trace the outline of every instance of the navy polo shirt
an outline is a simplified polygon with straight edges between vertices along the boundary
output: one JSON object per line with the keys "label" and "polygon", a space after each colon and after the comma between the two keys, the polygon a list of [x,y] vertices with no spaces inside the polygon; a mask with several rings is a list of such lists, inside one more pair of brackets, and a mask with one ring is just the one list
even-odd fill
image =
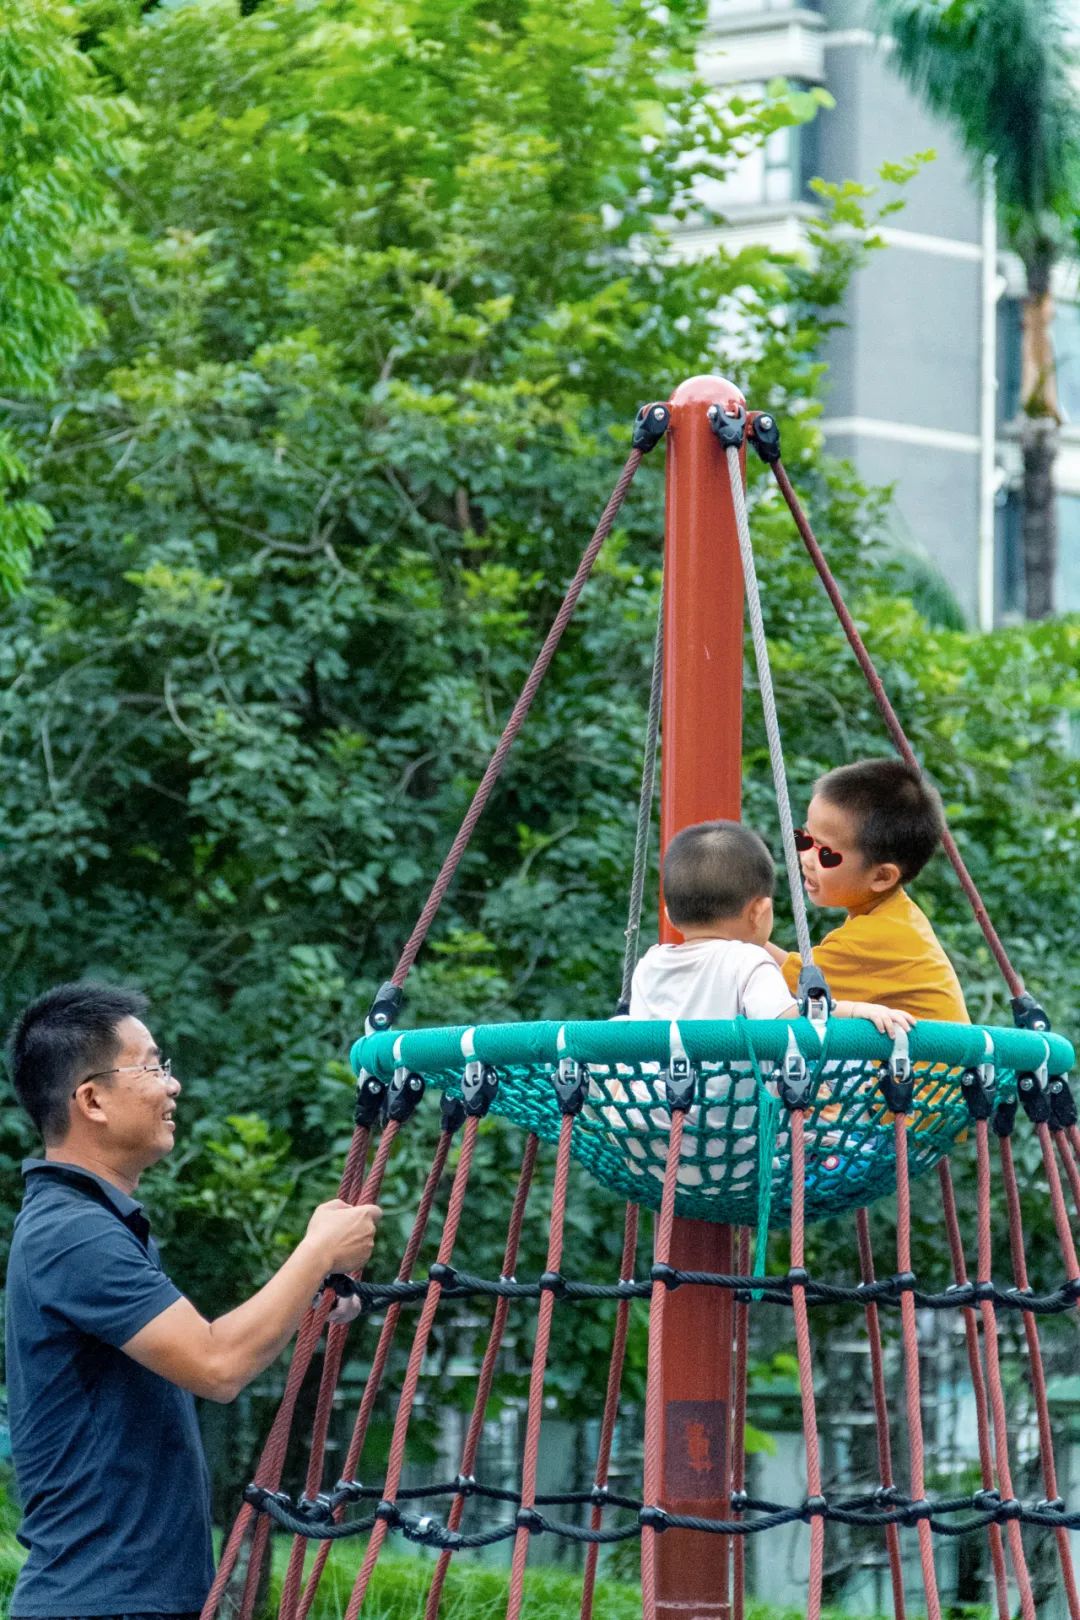
{"label": "navy polo shirt", "polygon": [[30,1550],[11,1599],[12,1616],[44,1617],[187,1613],[201,1609],[213,1577],[208,1475],[191,1394],[135,1362],[119,1348],[182,1295],[163,1271],[142,1205],[114,1185],[80,1168],[51,1161],[28,1160],[22,1165],[27,1187],[11,1245],[6,1294],[7,1381],[12,1449],[23,1513],[18,1539]]}

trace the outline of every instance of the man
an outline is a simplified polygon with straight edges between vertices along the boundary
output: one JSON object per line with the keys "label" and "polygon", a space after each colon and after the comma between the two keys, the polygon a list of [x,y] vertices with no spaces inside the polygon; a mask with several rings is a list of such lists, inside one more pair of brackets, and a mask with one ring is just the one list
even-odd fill
{"label": "man", "polygon": [[332,1200],[317,1207],[297,1248],[259,1293],[214,1322],[206,1321],[163,1272],[142,1206],[134,1198],[140,1175],[173,1149],[180,1085],[142,1018],[147,1002],[136,993],[85,982],[52,989],[25,1009],[10,1038],[10,1061],[17,1096],[44,1138],[44,1159],[25,1161],[26,1193],[15,1227],[7,1279],[6,1350],[12,1447],[24,1516],[18,1537],[30,1551],[11,1601],[12,1617],[189,1616],[200,1610],[212,1579],[208,1478],[196,1421],[193,1395],[229,1402],[283,1350],[328,1271],[357,1271],[370,1257],[380,1210]]}

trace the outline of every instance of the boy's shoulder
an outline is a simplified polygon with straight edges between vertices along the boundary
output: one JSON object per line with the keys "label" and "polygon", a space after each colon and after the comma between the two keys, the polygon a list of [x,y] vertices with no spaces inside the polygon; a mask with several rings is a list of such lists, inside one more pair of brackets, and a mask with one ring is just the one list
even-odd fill
{"label": "boy's shoulder", "polygon": [[827,937],[832,941],[890,943],[898,950],[908,950],[915,940],[940,951],[941,947],[928,916],[901,885],[870,911],[849,915]]}

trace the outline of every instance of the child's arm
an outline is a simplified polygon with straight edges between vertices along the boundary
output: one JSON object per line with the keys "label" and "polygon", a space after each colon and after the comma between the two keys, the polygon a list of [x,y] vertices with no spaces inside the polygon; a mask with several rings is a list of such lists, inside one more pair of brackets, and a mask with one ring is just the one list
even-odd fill
{"label": "child's arm", "polygon": [[879,1032],[893,1038],[899,1033],[909,1031],[917,1022],[916,1018],[906,1012],[877,1003],[845,1000],[835,1002],[833,1010],[835,1016],[845,1018],[865,1018],[872,1022]]}

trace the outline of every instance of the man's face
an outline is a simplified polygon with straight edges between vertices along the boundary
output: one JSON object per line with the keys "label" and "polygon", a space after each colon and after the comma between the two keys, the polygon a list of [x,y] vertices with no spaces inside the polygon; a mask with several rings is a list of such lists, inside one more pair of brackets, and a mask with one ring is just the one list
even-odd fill
{"label": "man's face", "polygon": [[121,1047],[107,1073],[90,1082],[92,1117],[102,1126],[102,1145],[137,1169],[147,1168],[171,1152],[175,1137],[174,1113],[181,1088],[177,1078],[163,1074],[163,1057],[151,1033],[139,1019],[127,1016],[116,1026]]}

